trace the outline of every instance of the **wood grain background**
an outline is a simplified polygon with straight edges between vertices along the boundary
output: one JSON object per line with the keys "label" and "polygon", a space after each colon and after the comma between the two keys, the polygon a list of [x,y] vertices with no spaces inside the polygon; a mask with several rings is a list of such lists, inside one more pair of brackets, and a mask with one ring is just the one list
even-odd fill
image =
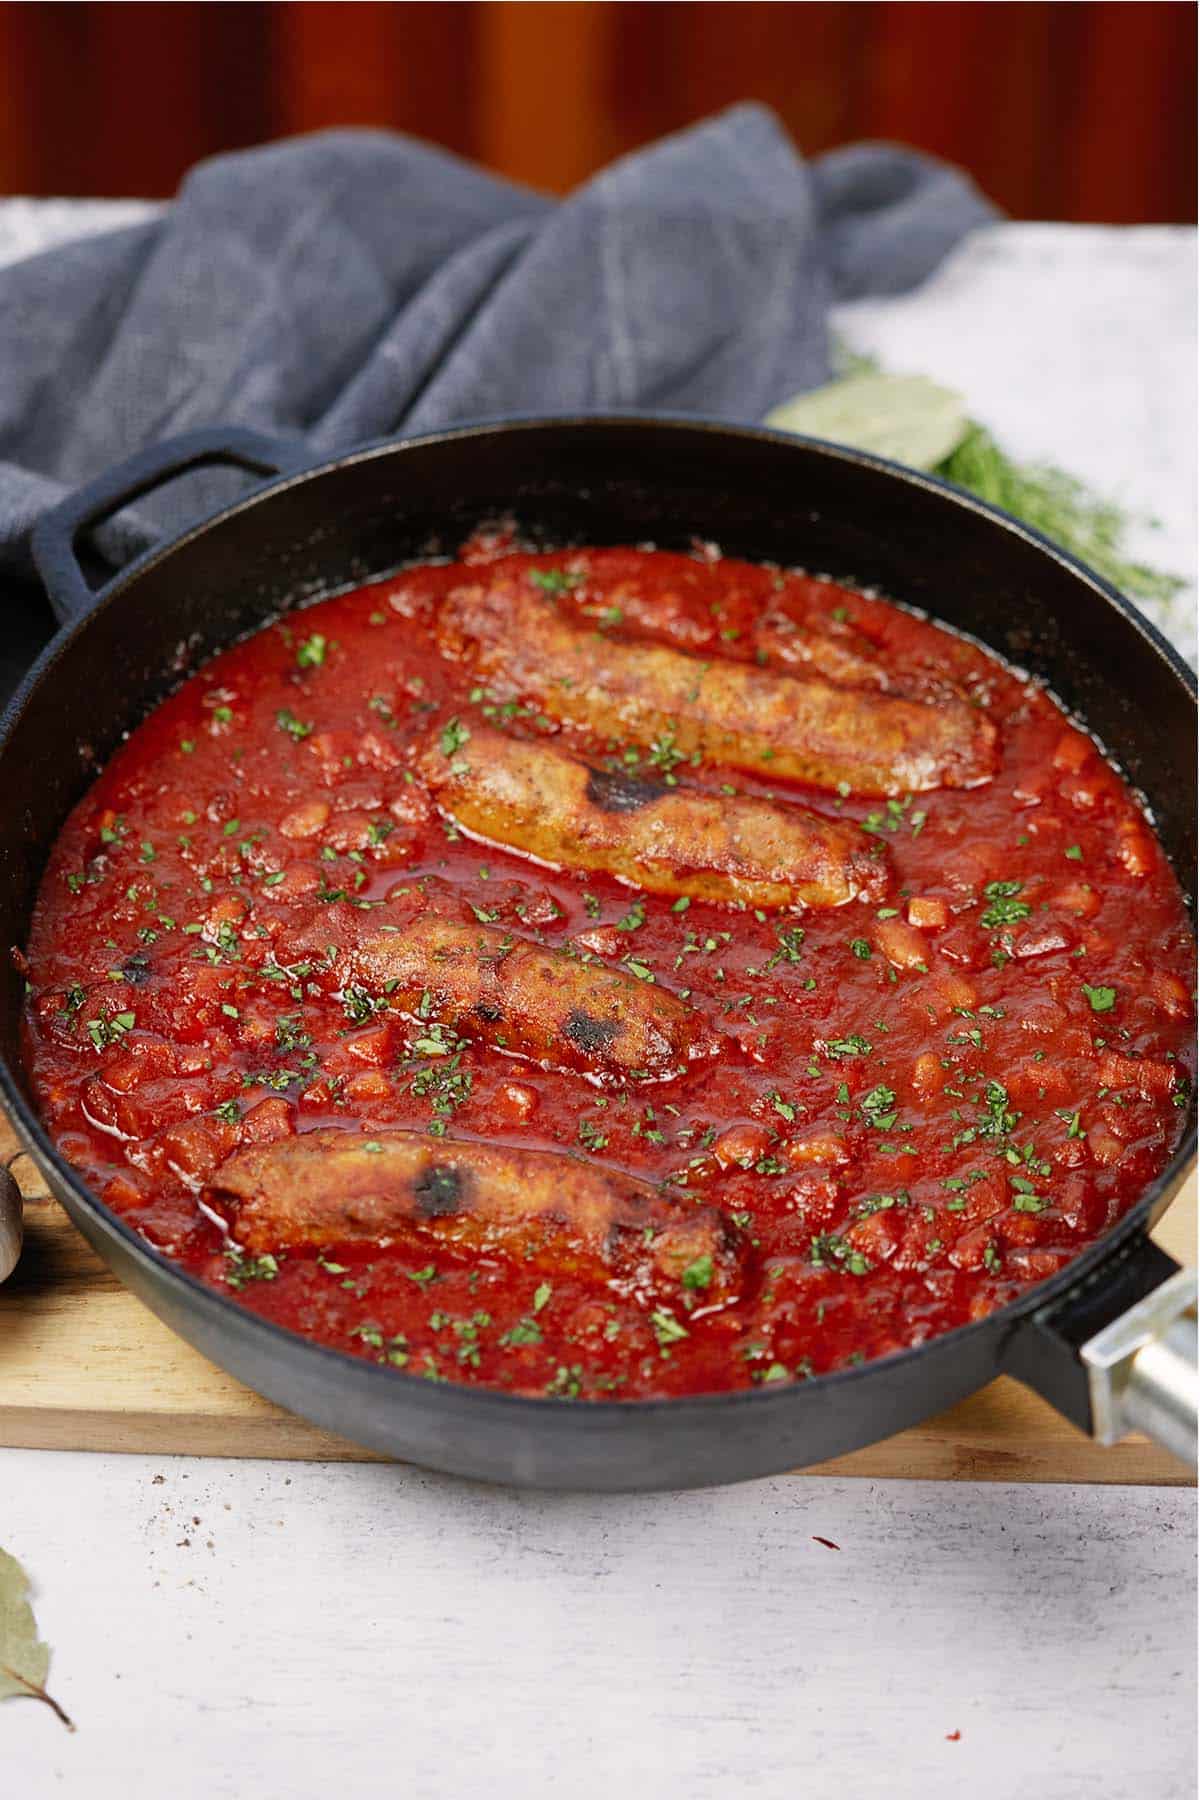
{"label": "wood grain background", "polygon": [[[27,1155],[13,1164],[27,1196],[25,1251],[14,1275],[0,1289],[0,1447],[139,1452],[330,1461],[373,1461],[372,1453],[324,1432],[244,1387],[170,1332],[120,1284],[69,1223]],[[1004,1377],[947,1413],[852,1455],[818,1466],[816,1473],[846,1476],[1182,1485],[1190,1473],[1161,1450],[1136,1437],[1108,1449],[1091,1442],[1031,1391]],[[1179,1260],[1195,1260],[1196,1188],[1194,1179],[1166,1216],[1158,1236]],[[18,1149],[8,1123],[0,1114],[0,1162]]]}
{"label": "wood grain background", "polygon": [[0,194],[169,196],[193,161],[214,153],[332,125],[377,125],[413,132],[549,192],[564,192],[614,156],[741,99],[756,98],[774,107],[807,153],[866,136],[898,139],[961,162],[1004,209],[1017,217],[1110,222],[1190,222],[1196,210],[1196,9],[1191,3],[1085,0],[1075,3],[904,3],[666,4],[337,4],[0,4]]}

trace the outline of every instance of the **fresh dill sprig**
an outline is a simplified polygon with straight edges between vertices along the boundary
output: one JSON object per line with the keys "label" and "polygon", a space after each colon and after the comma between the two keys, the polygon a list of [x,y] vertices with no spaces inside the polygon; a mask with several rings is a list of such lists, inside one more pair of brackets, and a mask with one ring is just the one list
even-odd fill
{"label": "fresh dill sprig", "polygon": [[1122,554],[1121,544],[1133,519],[1115,502],[1095,493],[1084,482],[1051,464],[1017,462],[1007,454],[987,429],[972,421],[966,437],[936,469],[936,474],[1015,516],[1066,549],[1120,589],[1145,600],[1167,602],[1188,584],[1180,577],[1151,568]]}
{"label": "fresh dill sprig", "polygon": [[897,376],[883,370],[875,357],[852,351],[841,339],[833,344],[834,380],[820,389],[794,396],[767,415],[768,424],[865,449],[932,472],[1032,526],[1132,597],[1165,607],[1189,584],[1183,577],[1154,569],[1125,555],[1122,546],[1131,527],[1151,522],[1090,488],[1085,482],[1050,463],[1015,461],[987,428],[968,416],[962,396],[923,377]]}

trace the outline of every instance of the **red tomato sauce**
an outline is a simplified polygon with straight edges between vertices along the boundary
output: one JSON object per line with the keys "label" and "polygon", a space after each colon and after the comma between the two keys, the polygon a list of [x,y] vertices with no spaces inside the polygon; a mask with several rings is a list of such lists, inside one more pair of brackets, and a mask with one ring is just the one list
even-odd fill
{"label": "red tomato sauce", "polygon": [[[290,615],[213,659],[134,731],[69,818],[45,872],[28,945],[27,1063],[52,1139],[110,1208],[179,1266],[291,1331],[414,1374],[568,1398],[667,1396],[802,1379],[902,1349],[989,1313],[1056,1271],[1115,1223],[1166,1163],[1181,1131],[1192,1069],[1193,941],[1177,883],[1137,801],[1097,747],[1037,685],[972,644],[900,607],[806,576],[720,557],[614,549],[524,555],[503,530],[471,540],[458,563],[421,566]],[[606,632],[787,668],[793,627],[815,629],[834,678],[843,652],[852,682],[873,658],[886,685],[913,696],[965,693],[999,728],[1000,768],[986,785],[874,801],[680,760],[668,737],[649,751],[554,724],[519,698],[502,701],[438,651],[432,628],[440,597],[463,583],[517,576]],[[718,1204],[751,1239],[753,1279],[733,1303],[707,1306],[700,1285],[645,1297],[419,1241],[244,1256],[203,1194],[210,1175],[237,1147],[330,1126],[356,1132],[394,1128],[550,1150],[648,1179],[680,1206]],[[466,838],[435,812],[411,768],[418,739],[486,720],[527,737],[549,735],[608,768],[796,802],[859,825],[893,870],[886,901],[788,913],[639,893],[609,876],[556,870]],[[422,885],[525,938],[576,949],[684,997],[721,1035],[719,1059],[650,1086],[601,1084],[463,1040],[453,1056],[431,1054],[427,1030],[393,1008],[363,1009],[331,970],[279,965],[275,947],[315,926],[335,948]]]}

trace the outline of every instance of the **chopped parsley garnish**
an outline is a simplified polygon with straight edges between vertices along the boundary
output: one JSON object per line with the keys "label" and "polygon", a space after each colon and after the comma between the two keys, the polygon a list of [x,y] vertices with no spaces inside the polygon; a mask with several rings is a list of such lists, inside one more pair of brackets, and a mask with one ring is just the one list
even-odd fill
{"label": "chopped parsley garnish", "polygon": [[1016,898],[1024,884],[1018,880],[989,882],[984,889],[984,896],[989,903],[982,915],[981,922],[984,927],[990,929],[1007,927],[1017,923],[1028,917],[1031,911],[1030,904]]}
{"label": "chopped parsley garnish", "polygon": [[705,1254],[692,1262],[683,1269],[680,1279],[684,1288],[696,1291],[706,1290],[711,1284],[714,1272],[711,1254]]}
{"label": "chopped parsley garnish", "polygon": [[891,1130],[898,1116],[895,1092],[881,1083],[863,1096],[858,1104],[868,1125],[873,1128],[885,1132]]}
{"label": "chopped parsley garnish", "polygon": [[87,1020],[86,1030],[96,1050],[101,1050],[120,1040],[135,1024],[135,1014],[130,1010],[113,1015],[103,1015]]}
{"label": "chopped parsley garnish", "polygon": [[668,1311],[660,1309],[650,1313],[650,1321],[659,1345],[665,1347],[687,1337],[689,1333],[686,1327],[682,1324]]}
{"label": "chopped parsley garnish", "polygon": [[327,639],[321,633],[314,633],[299,644],[296,654],[296,664],[302,669],[322,666],[325,661],[327,646]]}
{"label": "chopped parsley garnish", "polygon": [[529,570],[529,578],[531,583],[546,593],[556,595],[570,590],[581,584],[584,578],[582,574],[570,572],[560,569]]}
{"label": "chopped parsley garnish", "polygon": [[499,1341],[502,1346],[536,1345],[543,1341],[543,1335],[539,1326],[533,1319],[523,1318],[501,1335]]}
{"label": "chopped parsley garnish", "polygon": [[248,1260],[239,1246],[232,1243],[227,1246],[225,1253],[228,1265],[225,1275],[227,1285],[238,1290],[250,1282],[274,1280],[279,1272],[279,1262],[276,1256],[270,1253],[264,1253]]}
{"label": "chopped parsley garnish", "polygon": [[[898,831],[904,822],[912,803],[912,795],[899,799],[887,799],[885,811],[872,811],[861,823],[861,828],[867,833],[878,836]],[[924,811],[916,811],[907,819],[913,835],[919,834],[928,817]]]}
{"label": "chopped parsley garnish", "polygon": [[298,742],[310,736],[314,728],[312,724],[303,722],[288,707],[277,710],[276,719],[277,726]]}
{"label": "chopped parsley garnish", "polygon": [[470,741],[471,731],[455,716],[448,721],[440,734],[439,743],[443,756],[450,759]]}
{"label": "chopped parsley garnish", "polygon": [[1094,986],[1084,983],[1082,987],[1082,992],[1088,1000],[1092,1011],[1096,1013],[1104,1013],[1112,1010],[1117,997],[1115,988],[1107,986]]}
{"label": "chopped parsley garnish", "polygon": [[821,1233],[811,1238],[810,1259],[813,1266],[841,1270],[855,1276],[860,1277],[869,1273],[873,1265],[864,1254],[850,1245],[840,1235],[833,1233]]}
{"label": "chopped parsley garnish", "polygon": [[609,1139],[607,1135],[601,1132],[592,1119],[584,1118],[579,1121],[577,1132],[578,1139],[589,1152],[595,1154],[602,1150],[608,1145]]}
{"label": "chopped parsley garnish", "polygon": [[677,748],[674,728],[668,728],[650,746],[648,753],[648,762],[670,777],[677,766],[687,759],[685,753]]}
{"label": "chopped parsley garnish", "polygon": [[804,929],[798,926],[779,928],[777,935],[779,947],[772,955],[765,966],[768,970],[785,961],[794,964],[801,960],[801,950],[805,936]]}
{"label": "chopped parsley garnish", "polygon": [[350,1022],[357,1024],[367,1023],[377,1012],[386,1010],[388,1006],[388,997],[374,997],[360,986],[349,985],[342,992],[342,999],[345,1015]]}

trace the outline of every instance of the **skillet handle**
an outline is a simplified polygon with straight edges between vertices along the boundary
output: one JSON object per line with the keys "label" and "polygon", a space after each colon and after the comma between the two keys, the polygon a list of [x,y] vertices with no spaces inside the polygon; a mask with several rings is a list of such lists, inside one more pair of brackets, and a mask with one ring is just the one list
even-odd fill
{"label": "skillet handle", "polygon": [[1197,1364],[1197,1271],[1182,1269],[1081,1347],[1081,1358],[1088,1372],[1093,1434],[1104,1445],[1116,1443],[1131,1430],[1141,1430],[1186,1463],[1197,1463],[1197,1408],[1200,1379]]}
{"label": "skillet handle", "polygon": [[69,620],[88,610],[96,595],[83,572],[74,547],[80,534],[171,479],[204,466],[227,466],[268,478],[294,472],[312,462],[312,451],[299,439],[276,439],[248,428],[221,426],[196,429],[140,451],[68,496],[39,519],[32,534],[33,559],[58,616]]}
{"label": "skillet handle", "polygon": [[1087,1284],[1037,1313],[1007,1349],[1004,1361],[1008,1370],[1034,1388],[1098,1442],[1111,1446],[1135,1430],[1144,1433],[1193,1468],[1197,1459],[1197,1411],[1200,1383],[1197,1367],[1197,1272],[1182,1267],[1145,1236],[1138,1238],[1094,1272]]}

